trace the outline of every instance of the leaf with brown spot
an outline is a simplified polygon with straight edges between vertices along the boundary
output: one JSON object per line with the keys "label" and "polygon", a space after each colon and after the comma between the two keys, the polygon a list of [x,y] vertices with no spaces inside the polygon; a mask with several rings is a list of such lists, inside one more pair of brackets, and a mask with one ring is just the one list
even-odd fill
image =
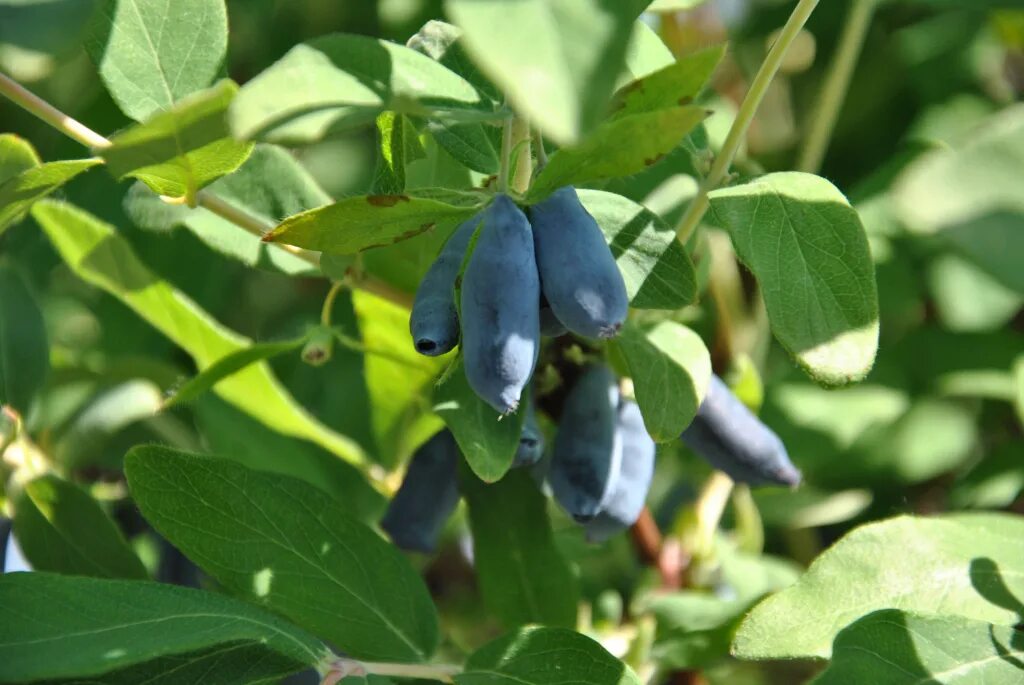
{"label": "leaf with brown spot", "polygon": [[725,53],[725,45],[720,45],[685,56],[678,61],[650,74],[627,84],[618,90],[613,99],[613,108],[615,118],[645,112],[650,112],[678,106],[690,105],[698,94],[703,90]]}
{"label": "leaf with brown spot", "polygon": [[405,195],[366,195],[366,201],[370,204],[379,207],[391,207],[402,201],[410,201],[409,197]]}

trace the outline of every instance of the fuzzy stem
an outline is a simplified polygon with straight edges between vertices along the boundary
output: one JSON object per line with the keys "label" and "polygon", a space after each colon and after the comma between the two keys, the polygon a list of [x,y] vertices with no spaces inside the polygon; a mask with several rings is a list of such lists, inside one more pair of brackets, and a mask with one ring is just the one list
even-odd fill
{"label": "fuzzy stem", "polygon": [[800,0],[785,25],[779,37],[770,50],[750,86],[721,150],[700,187],[697,196],[692,200],[677,229],[677,235],[680,241],[685,243],[703,218],[709,207],[709,193],[721,185],[744,139],[752,121],[789,48],[818,4],[819,0]]}
{"label": "fuzzy stem", "polygon": [[865,41],[877,4],[877,0],[851,0],[850,11],[843,28],[835,54],[831,63],[801,150],[797,168],[807,173],[817,173],[822,165],[837,120]]}

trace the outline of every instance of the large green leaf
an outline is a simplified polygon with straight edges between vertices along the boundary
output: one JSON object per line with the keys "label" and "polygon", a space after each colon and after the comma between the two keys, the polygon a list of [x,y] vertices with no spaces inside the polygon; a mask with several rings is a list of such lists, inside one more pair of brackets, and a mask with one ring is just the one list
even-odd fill
{"label": "large green leaf", "polygon": [[539,201],[558,188],[568,185],[583,185],[599,179],[612,178],[635,174],[654,164],[671,151],[707,116],[707,111],[697,106],[678,106],[665,109],[625,114],[602,124],[578,144],[558,150],[538,174],[529,190],[528,202]]}
{"label": "large green leaf", "polygon": [[[236,172],[213,183],[206,191],[268,224],[275,224],[286,217],[328,204],[332,199],[286,149],[259,143],[245,162]],[[137,225],[148,230],[169,230],[177,225],[185,226],[211,248],[246,265],[278,270],[290,274],[317,273],[316,267],[275,245],[269,245],[226,219],[203,208],[192,209],[184,205],[168,205],[141,184],[135,184],[129,191],[124,202],[125,211]]]}
{"label": "large green leaf", "polygon": [[49,474],[37,477],[25,483],[14,497],[14,526],[21,548],[35,570],[102,577],[146,579],[148,575],[140,560],[128,546],[117,527],[90,495],[77,486],[54,475]]}
{"label": "large green leaf", "polygon": [[686,55],[655,72],[636,79],[619,89],[614,95],[612,108],[616,117],[664,109],[671,109],[691,103],[703,89],[725,54],[725,45],[720,45]]}
{"label": "large green leaf", "polygon": [[424,156],[424,152],[418,138],[417,131],[406,115],[383,111],[376,119],[378,150],[379,155],[371,192],[378,194],[398,194],[405,191],[406,183],[405,168],[407,163]]}
{"label": "large green leaf", "polygon": [[673,64],[676,60],[670,49],[663,42],[656,31],[649,26],[645,21],[639,19],[634,23],[632,32],[625,55],[625,68],[620,78],[624,82],[641,78]]}
{"label": "large green leaf", "polygon": [[[70,205],[45,200],[34,208],[33,215],[63,258],[78,276],[118,298],[159,331],[190,354],[200,369],[205,369],[223,356],[248,346],[251,341],[221,325],[178,290],[161,280],[140,261],[126,241],[117,234],[113,227]],[[241,371],[218,385],[217,394],[278,432],[317,443],[353,464],[366,464],[366,456],[356,442],[327,428],[299,406],[274,377],[264,362]]]}
{"label": "large green leaf", "polygon": [[445,7],[448,17],[463,30],[462,42],[473,61],[507,96],[513,106],[552,139],[561,144],[575,143],[603,117],[615,84],[615,78],[624,67],[626,51],[635,20],[645,4],[637,0],[606,2],[599,0],[524,0],[512,3],[501,0],[447,0]]}
{"label": "large green leaf", "polygon": [[936,150],[916,160],[900,178],[893,192],[899,217],[914,232],[938,236],[1009,288],[1024,294],[1024,273],[1017,258],[1024,250],[1024,191],[1014,177],[1024,160],[1024,105],[1015,105],[995,115],[982,127],[973,133],[961,148]]}
{"label": "large green leaf", "polygon": [[842,385],[863,379],[874,362],[878,338],[878,304],[873,265],[865,234],[858,215],[840,192],[827,180],[810,174],[789,172],[770,174],[752,182],[711,192],[711,214],[729,232],[739,257],[757,277],[775,336],[817,382],[827,385]]}
{"label": "large green leaf", "polygon": [[21,683],[48,678],[65,678],[98,675],[157,658],[229,644],[259,647],[262,655],[276,654],[293,662],[296,670],[315,664],[330,652],[313,636],[256,607],[221,595],[152,582],[99,579],[43,573],[19,573],[0,576],[0,683]]}
{"label": "large green leaf", "polygon": [[30,167],[8,179],[0,185],[0,235],[8,228],[21,220],[34,203],[52,193],[78,175],[103,162],[99,158],[88,159],[51,162],[37,166]]}
{"label": "large green leaf", "polygon": [[385,246],[416,235],[432,228],[440,222],[462,220],[474,214],[480,208],[475,205],[455,205],[441,200],[403,195],[371,195],[348,198],[328,206],[307,211],[290,217],[264,237],[264,241],[284,243],[332,254],[354,254],[363,250]]}
{"label": "large green leaf", "polygon": [[656,441],[665,442],[676,440],[693,419],[706,393],[711,374],[711,363],[708,351],[700,337],[690,329],[672,321],[664,321],[649,329],[627,323],[613,344],[620,350],[632,378],[636,400],[640,407],[647,430]]}
{"label": "large green leaf", "polygon": [[474,473],[485,482],[492,483],[502,478],[511,466],[515,452],[518,448],[522,428],[525,417],[525,404],[520,411],[504,417],[476,395],[468,383],[460,357],[457,365],[435,391],[433,409],[444,421],[453,434],[460,449]]}
{"label": "large green leaf", "polygon": [[455,676],[456,685],[565,685],[585,683],[589,685],[638,685],[641,681],[631,669],[606,651],[600,644],[588,637],[570,630],[558,628],[530,627],[503,636],[484,646],[470,656],[464,673]]}
{"label": "large green leaf", "polygon": [[461,475],[461,490],[467,501],[472,532],[474,564],[485,606],[509,629],[533,623],[572,628],[576,626],[579,587],[572,571],[554,543],[550,520],[547,514],[547,501],[527,471],[518,469],[509,472],[498,483],[486,484],[465,470]]}
{"label": "large green leaf", "polygon": [[26,170],[40,165],[41,161],[32,145],[24,139],[12,133],[1,133],[0,138],[0,186],[12,177]]}
{"label": "large green leaf", "polygon": [[482,100],[474,87],[464,79],[425,55],[389,41],[349,34],[334,34],[316,38],[293,48],[276,63],[244,85],[231,108],[230,119],[235,136],[242,138],[258,138],[295,142],[308,142],[318,139],[334,128],[371,122],[383,110],[416,115],[446,112],[453,116],[460,112],[470,118],[493,116],[491,103]]}
{"label": "large green leaf", "polygon": [[742,658],[759,659],[830,656],[833,638],[844,626],[874,610],[892,607],[928,615],[957,614],[965,618],[1012,626],[1018,619],[1018,607],[1006,607],[1005,594],[1024,596],[1024,555],[1020,554],[1024,530],[1024,518],[1000,514],[959,514],[933,518],[900,517],[856,528],[818,558],[796,584],[759,604],[747,617],[737,633],[733,646],[734,654]]}
{"label": "large green leaf", "polygon": [[322,636],[355,658],[391,661],[422,661],[432,653],[438,642],[437,617],[425,584],[401,553],[349,514],[341,503],[301,481],[251,470],[233,461],[185,453],[154,446],[140,446],[129,452],[124,465],[132,495],[148,522],[229,590],[274,610]]}
{"label": "large green leaf", "polygon": [[1024,676],[1024,643],[1021,632],[1013,628],[954,616],[925,617],[895,609],[872,612],[843,629],[836,638],[833,648],[833,659],[827,670],[813,681],[814,685],[901,685],[979,683],[986,685],[1016,685]]}
{"label": "large green leaf", "polygon": [[252,151],[252,144],[235,141],[227,128],[226,112],[239,87],[226,79],[210,89],[190,95],[166,110],[159,112],[144,122],[119,133],[111,138],[112,145],[100,151],[111,172],[120,179],[131,177],[139,179],[158,194],[174,197],[184,197],[194,200],[196,192],[221,177],[238,169]]}
{"label": "large green leaf", "polygon": [[21,413],[27,412],[36,394],[43,384],[49,369],[49,347],[47,333],[41,312],[25,281],[12,264],[5,260],[0,262],[0,404],[12,406]]}
{"label": "large green leaf", "polygon": [[145,120],[158,111],[169,108],[184,96],[209,86],[220,73],[227,49],[228,30],[226,6],[223,0],[103,0],[103,9],[97,13],[92,36],[86,44],[90,55],[99,68],[99,74],[114,100],[125,114],[137,121]]}
{"label": "large green leaf", "polygon": [[580,190],[578,194],[584,206],[597,222],[603,232],[624,279],[631,307],[638,309],[679,309],[695,301],[697,294],[697,279],[694,266],[688,254],[675,237],[675,231],[656,215],[629,199],[617,194],[594,190]]}

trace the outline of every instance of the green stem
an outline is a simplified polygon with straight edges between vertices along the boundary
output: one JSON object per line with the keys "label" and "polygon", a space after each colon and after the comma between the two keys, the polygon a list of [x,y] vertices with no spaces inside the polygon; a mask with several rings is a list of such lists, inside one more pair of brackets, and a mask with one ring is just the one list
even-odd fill
{"label": "green stem", "polygon": [[538,171],[547,165],[548,159],[543,139],[543,135],[536,128],[533,132],[533,139],[536,151]]}
{"label": "green stem", "polygon": [[778,39],[770,50],[750,86],[721,150],[700,187],[697,196],[692,200],[677,229],[677,236],[684,244],[700,223],[709,207],[709,193],[721,185],[745,137],[751,123],[789,48],[818,4],[819,0],[800,0],[787,21]]}
{"label": "green stem", "polygon": [[5,74],[0,73],[0,93],[29,112],[76,141],[92,149],[102,149],[112,145],[108,139],[85,126],[73,118],[65,114],[23,87]]}
{"label": "green stem", "polygon": [[797,167],[801,172],[816,173],[820,170],[841,108],[844,101],[857,63],[861,54],[867,34],[877,6],[877,0],[851,0],[850,11],[843,28],[835,54],[831,63],[800,153]]}
{"label": "green stem", "polygon": [[500,161],[499,172],[497,180],[497,187],[500,193],[507,193],[509,184],[512,143],[512,123],[513,119],[511,117],[504,122],[502,133],[502,142],[500,154]]}
{"label": "green stem", "polygon": [[320,685],[335,685],[345,677],[353,676],[377,675],[404,678],[421,678],[440,681],[446,683],[453,683],[453,677],[463,671],[460,667],[451,665],[433,664],[408,664],[377,662],[366,662],[339,657],[325,664],[321,669],[323,676]]}
{"label": "green stem", "polygon": [[337,281],[332,284],[325,298],[321,312],[321,325],[325,327],[330,327],[332,322],[332,313],[334,304],[338,294],[345,286],[345,282]]}

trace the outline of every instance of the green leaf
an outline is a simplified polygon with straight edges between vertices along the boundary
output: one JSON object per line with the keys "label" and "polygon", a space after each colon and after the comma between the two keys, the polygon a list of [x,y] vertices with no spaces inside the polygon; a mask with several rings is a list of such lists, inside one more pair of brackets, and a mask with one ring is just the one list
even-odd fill
{"label": "green leaf", "polygon": [[225,379],[251,365],[297,349],[305,343],[306,337],[296,339],[278,342],[256,343],[230,353],[218,359],[207,367],[200,373],[175,390],[163,403],[164,409],[193,401]]}
{"label": "green leaf", "polygon": [[1013,368],[1016,388],[1015,403],[1018,417],[1023,425],[1024,423],[1024,355],[1020,355],[1016,360]]}
{"label": "green leaf", "polygon": [[33,204],[55,191],[75,177],[87,170],[103,162],[97,158],[52,162],[29,168],[11,177],[0,185],[0,235],[8,228],[22,220]]}
{"label": "green leaf", "polygon": [[237,137],[293,142],[311,142],[338,128],[370,122],[382,111],[424,116],[437,112],[446,112],[456,117],[460,112],[472,118],[493,116],[491,107],[469,82],[423,54],[388,41],[350,34],[334,34],[316,38],[293,48],[281,59],[244,85],[231,108],[230,117],[232,129]]}
{"label": "green leaf", "polygon": [[[286,217],[330,203],[332,199],[286,149],[259,143],[245,162],[236,172],[213,183],[206,191],[267,223],[275,224]],[[184,205],[172,205],[165,203],[141,184],[134,184],[124,200],[125,210],[134,223],[148,230],[169,230],[177,225],[185,226],[201,240],[216,251],[247,265],[281,271],[291,275],[318,273],[316,268],[279,246],[263,243],[260,239],[227,220],[203,208],[191,209]]]}
{"label": "green leaf", "polygon": [[5,260],[0,262],[0,405],[10,405],[23,414],[27,413],[36,394],[42,386],[49,370],[49,347],[47,333],[41,312],[25,281],[12,264]]}
{"label": "green leaf", "polygon": [[711,211],[715,220],[728,230],[739,257],[758,279],[775,336],[812,378],[825,386],[844,385],[864,378],[874,362],[878,337],[878,304],[873,265],[865,234],[857,213],[835,187],[825,179],[810,174],[788,172],[771,174],[742,185],[711,192]]}
{"label": "green leaf", "polygon": [[653,654],[660,667],[675,669],[703,669],[728,656],[733,632],[752,603],[752,599],[722,599],[711,594],[693,591],[683,591],[651,597],[650,601],[641,604],[642,609],[653,614],[657,621],[657,631]]}
{"label": "green leaf", "polygon": [[1020,269],[1017,257],[1024,249],[1024,191],[1012,176],[1024,161],[1024,105],[1017,104],[996,114],[969,136],[967,141],[959,150],[940,149],[920,157],[901,176],[893,191],[898,215],[910,230],[920,234],[935,235],[1009,288],[1024,294],[1024,270]]}
{"label": "green leaf", "polygon": [[307,441],[285,436],[270,429],[213,395],[206,395],[199,399],[192,409],[205,442],[213,453],[259,471],[296,478],[322,490],[344,504],[352,515],[365,522],[376,522],[384,510],[386,502],[383,496],[367,483],[365,476],[349,464],[328,451]]}
{"label": "green leaf", "polygon": [[12,500],[15,508],[14,527],[21,548],[35,570],[113,578],[146,579],[148,575],[140,560],[128,546],[118,528],[90,495],[77,486],[48,473],[26,482]]}
{"label": "green leaf", "polygon": [[486,484],[465,470],[461,473],[460,488],[467,502],[472,533],[474,565],[485,607],[509,629],[533,623],[572,628],[576,623],[579,588],[574,574],[555,544],[547,511],[547,501],[526,469],[509,471],[498,483]]}
{"label": "green leaf", "polygon": [[624,68],[626,51],[634,23],[644,3],[636,1],[606,2],[599,0],[563,0],[553,3],[542,0],[527,0],[511,3],[498,0],[446,0],[445,13],[463,32],[462,41],[466,51],[476,64],[507,96],[512,105],[550,138],[562,146],[579,140],[603,118],[613,89],[615,76]]}
{"label": "green leaf", "polygon": [[948,495],[951,508],[999,509],[1010,506],[1024,489],[1024,460],[1020,459],[1024,451],[1024,441],[1018,439],[998,446],[987,452],[979,463],[965,475],[959,478]]}
{"label": "green leaf", "polygon": [[668,13],[689,10],[704,4],[707,0],[654,0],[648,6],[646,11],[653,12],[663,12]]}
{"label": "green leaf", "polygon": [[132,127],[111,138],[111,146],[100,151],[112,174],[121,180],[131,177],[141,180],[157,194],[194,200],[196,192],[221,177],[238,169],[252,151],[252,144],[239,142],[231,138],[225,119],[227,109],[239,87],[228,79],[209,89],[188,96],[169,109],[159,112],[141,124]]}
{"label": "green leaf", "polygon": [[564,185],[582,185],[600,179],[620,177],[635,174],[654,164],[676,147],[682,139],[707,116],[707,111],[694,105],[624,115],[604,123],[577,145],[562,148],[553,155],[534,180],[527,197],[528,202],[537,202]]}
{"label": "green leaf", "polygon": [[626,82],[644,77],[677,62],[672,52],[664,43],[653,28],[640,18],[634,24],[625,57],[625,70],[620,78]]}
{"label": "green leaf", "polygon": [[0,137],[0,185],[19,173],[40,165],[41,161],[37,153],[31,144],[19,136],[9,133],[2,133]]}
{"label": "green leaf", "polygon": [[471,655],[467,663],[465,672],[454,677],[456,685],[507,685],[512,682],[521,685],[566,685],[580,683],[591,685],[638,685],[641,681],[631,669],[606,651],[599,643],[581,634],[562,628],[528,627],[506,635],[487,644]]}
{"label": "green leaf", "polygon": [[[874,610],[896,606],[904,610],[924,614],[957,614],[970,619],[1011,626],[1018,620],[1017,611],[999,598],[1008,593],[1024,597],[1024,557],[1020,553],[1020,541],[1024,535],[1024,519],[1004,514],[960,514],[931,518],[900,517],[856,528],[819,557],[795,585],[772,596],[753,609],[739,629],[733,645],[734,655],[747,659],[830,657],[833,638],[844,626]],[[899,573],[892,573],[897,561]]]}
{"label": "green leaf", "polygon": [[250,470],[232,461],[184,453],[156,446],[144,446],[131,449],[124,464],[131,492],[143,515],[155,528],[229,590],[284,615],[325,638],[354,658],[390,661],[422,661],[432,653],[438,642],[437,616],[424,583],[400,552],[350,515],[342,504],[303,482]]}
{"label": "green leaf", "polygon": [[[190,354],[200,369],[204,369],[222,357],[250,345],[251,341],[220,324],[182,293],[158,277],[141,263],[129,245],[111,226],[72,206],[45,200],[33,209],[33,215],[65,261],[78,276],[116,297],[169,339]],[[364,452],[354,441],[327,428],[298,405],[272,374],[267,364],[259,362],[219,384],[216,393],[274,430],[293,437],[307,439],[326,448],[352,464],[361,466],[367,462]]]}
{"label": "green leaf", "polygon": [[631,307],[637,309],[679,309],[695,301],[697,294],[697,281],[695,269],[689,255],[676,238],[674,229],[666,224],[656,215],[629,199],[617,194],[594,190],[579,190],[578,194],[582,203],[601,228],[624,279]]}
{"label": "green leaf", "polygon": [[1024,295],[1008,288],[971,262],[953,254],[944,254],[933,259],[928,266],[927,281],[937,316],[944,328],[953,331],[988,331],[1002,328],[1019,312],[1024,304]]}
{"label": "green leaf", "polygon": [[711,374],[711,363],[708,351],[700,337],[686,326],[670,321],[664,321],[646,330],[633,324],[627,324],[613,343],[620,351],[628,366],[633,383],[636,400],[640,407],[647,430],[657,442],[675,441],[693,419],[706,393]]}
{"label": "green leaf", "polygon": [[123,112],[136,121],[144,121],[157,112],[168,108],[185,96],[209,86],[221,72],[227,49],[228,35],[227,13],[223,0],[104,0],[104,7],[97,14],[87,49],[98,67],[100,76],[114,100]]}
{"label": "green leaf", "polygon": [[852,489],[833,492],[819,490],[803,484],[797,491],[786,488],[757,488],[751,492],[765,526],[795,529],[816,528],[849,521],[864,512],[872,501],[872,493],[867,490]]}
{"label": "green leaf", "polygon": [[827,669],[813,681],[813,685],[858,685],[864,683],[875,685],[916,685],[922,683],[983,683],[987,685],[1014,685],[1022,680],[1024,650],[1019,630],[954,616],[925,617],[895,609],[872,612],[843,629],[836,638],[833,648],[833,660]]}
{"label": "green leaf", "polygon": [[376,123],[379,153],[372,189],[374,194],[392,195],[404,192],[406,186],[405,169],[407,161],[423,156],[423,149],[419,142],[416,131],[405,115],[388,112],[384,112],[377,116]]}
{"label": "green leaf", "polygon": [[322,208],[310,210],[287,218],[276,228],[264,237],[264,241],[285,243],[333,254],[354,254],[363,250],[389,245],[414,236],[433,227],[439,222],[464,220],[478,211],[478,206],[459,206],[438,200],[404,195],[371,195],[348,198]]}
{"label": "green leaf", "polygon": [[451,363],[451,355],[439,358],[426,357],[417,353],[409,329],[409,310],[366,292],[357,290],[352,293],[353,304],[365,353],[364,364],[366,383],[371,402],[372,427],[381,461],[385,466],[395,467],[416,447],[440,428],[440,422],[429,410],[433,383],[447,363]]}
{"label": "green leaf", "polygon": [[510,468],[518,446],[525,415],[525,407],[511,415],[504,417],[477,396],[469,385],[460,356],[456,362],[457,366],[436,389],[434,395],[434,412],[440,416],[453,434],[472,471],[487,484],[500,480]]}
{"label": "green leaf", "polygon": [[616,117],[689,105],[706,85],[727,51],[724,45],[718,45],[683,56],[677,61],[654,72],[634,80],[619,89],[613,96],[612,109]]}
{"label": "green leaf", "polygon": [[276,654],[291,660],[298,668],[314,665],[329,652],[320,640],[260,609],[231,598],[202,591],[151,582],[98,579],[42,573],[19,573],[0,575],[0,683],[21,683],[47,678],[65,678],[98,675],[161,657],[190,652],[228,643],[262,647],[263,654]]}

